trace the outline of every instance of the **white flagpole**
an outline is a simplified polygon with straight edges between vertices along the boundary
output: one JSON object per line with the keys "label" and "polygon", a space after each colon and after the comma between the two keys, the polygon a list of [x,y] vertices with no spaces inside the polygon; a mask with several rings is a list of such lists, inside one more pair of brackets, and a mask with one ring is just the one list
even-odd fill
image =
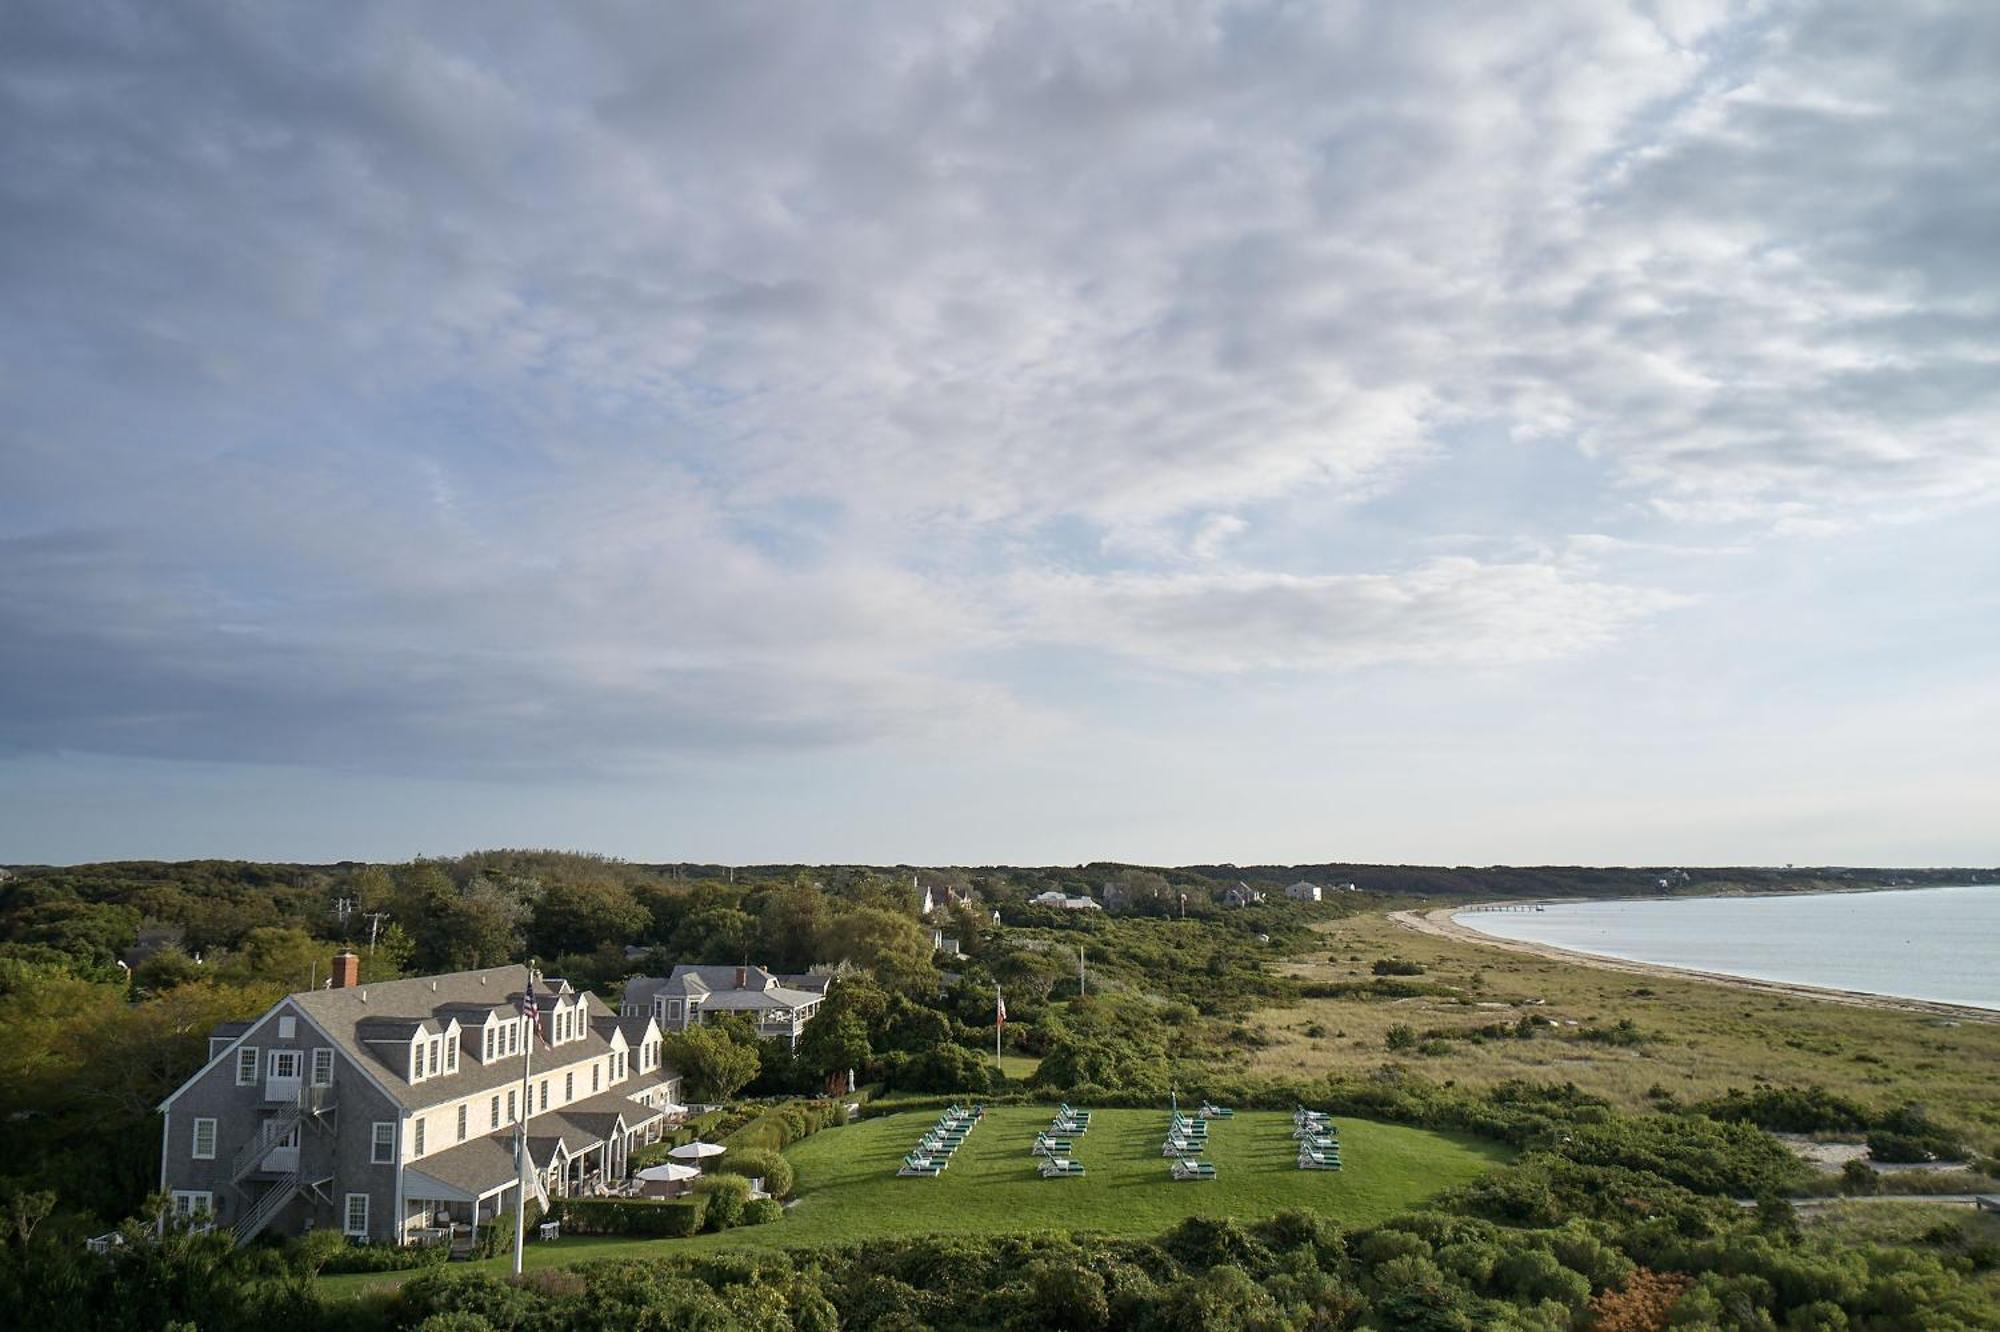
{"label": "white flagpole", "polygon": [[[524,1035],[524,1066],[521,1096],[521,1112],[517,1121],[516,1149],[517,1167],[517,1189],[516,1228],[513,1257],[513,1275],[522,1275],[526,1206],[528,1199],[528,1151],[526,1143],[526,1126],[530,1104],[529,1080],[532,1063],[532,1050],[536,1034],[531,1023],[530,1028]],[[535,976],[531,968],[528,975],[528,991],[533,991]]]}
{"label": "white flagpole", "polygon": [[996,981],[996,1034],[995,1045],[996,1067],[1000,1066],[1002,1060],[1001,1047],[1003,1002],[999,985]]}

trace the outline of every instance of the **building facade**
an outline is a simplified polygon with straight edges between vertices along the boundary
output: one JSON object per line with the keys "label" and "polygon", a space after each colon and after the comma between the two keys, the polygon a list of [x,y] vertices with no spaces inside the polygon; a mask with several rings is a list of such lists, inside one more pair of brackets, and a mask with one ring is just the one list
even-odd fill
{"label": "building facade", "polygon": [[209,1062],[162,1103],[162,1189],[179,1213],[204,1213],[245,1242],[268,1229],[286,1235],[334,1225],[360,1242],[393,1243],[463,1237],[519,1201],[516,1136],[526,1124],[530,1197],[543,1200],[622,1177],[632,1148],[653,1140],[680,1115],[678,1074],[662,1063],[662,1032],[652,1019],[624,1017],[557,978],[539,981],[533,1025],[521,1006],[530,973],[515,965],[372,984],[359,983],[357,957],[342,954],[327,988],[288,995],[254,1021],[225,1024],[210,1035]]}
{"label": "building facade", "polygon": [[680,965],[666,978],[636,977],[628,981],[618,1011],[626,1018],[652,1017],[663,1031],[681,1031],[721,1017],[745,1014],[752,1019],[759,1037],[785,1040],[795,1047],[803,1030],[816,1014],[834,979],[829,975],[780,975],[756,966],[710,966]]}

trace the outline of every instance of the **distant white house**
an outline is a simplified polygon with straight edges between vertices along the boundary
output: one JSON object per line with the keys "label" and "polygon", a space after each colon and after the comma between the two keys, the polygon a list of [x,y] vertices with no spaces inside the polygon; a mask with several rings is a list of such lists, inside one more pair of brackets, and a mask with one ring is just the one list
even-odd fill
{"label": "distant white house", "polygon": [[1224,907],[1242,907],[1263,902],[1266,894],[1240,881],[1236,886],[1226,890],[1221,899]]}
{"label": "distant white house", "polygon": [[959,940],[954,937],[945,935],[941,929],[932,929],[931,934],[934,954],[940,954],[950,957],[963,956]]}
{"label": "distant white house", "polygon": [[1036,895],[1030,899],[1032,904],[1041,906],[1072,910],[1102,910],[1101,904],[1088,896],[1070,896],[1058,891],[1051,890]]}
{"label": "distant white house", "polygon": [[1322,886],[1301,880],[1290,885],[1285,890],[1286,897],[1291,900],[1317,902],[1322,900]]}

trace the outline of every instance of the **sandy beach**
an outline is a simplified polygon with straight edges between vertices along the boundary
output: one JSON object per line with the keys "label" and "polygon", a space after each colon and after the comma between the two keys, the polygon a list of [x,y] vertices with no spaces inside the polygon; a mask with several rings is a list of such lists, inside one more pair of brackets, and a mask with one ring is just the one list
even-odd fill
{"label": "sandy beach", "polygon": [[1432,935],[1549,960],[1662,979],[1694,979],[1767,994],[1897,1011],[1921,1013],[1962,1021],[2000,1024],[2000,1011],[1857,991],[1772,981],[1602,956],[1543,944],[1503,938],[1481,932],[1453,919],[1453,914],[1496,902],[1390,912],[1388,917],[1399,926]]}

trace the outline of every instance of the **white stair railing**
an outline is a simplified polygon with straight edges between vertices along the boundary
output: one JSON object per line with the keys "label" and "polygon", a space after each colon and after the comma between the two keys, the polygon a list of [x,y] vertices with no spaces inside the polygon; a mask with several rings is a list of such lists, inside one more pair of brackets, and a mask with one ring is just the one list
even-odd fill
{"label": "white stair railing", "polygon": [[295,1171],[281,1179],[259,1198],[250,1211],[237,1221],[233,1228],[236,1243],[239,1247],[254,1238],[299,1191],[301,1176]]}

